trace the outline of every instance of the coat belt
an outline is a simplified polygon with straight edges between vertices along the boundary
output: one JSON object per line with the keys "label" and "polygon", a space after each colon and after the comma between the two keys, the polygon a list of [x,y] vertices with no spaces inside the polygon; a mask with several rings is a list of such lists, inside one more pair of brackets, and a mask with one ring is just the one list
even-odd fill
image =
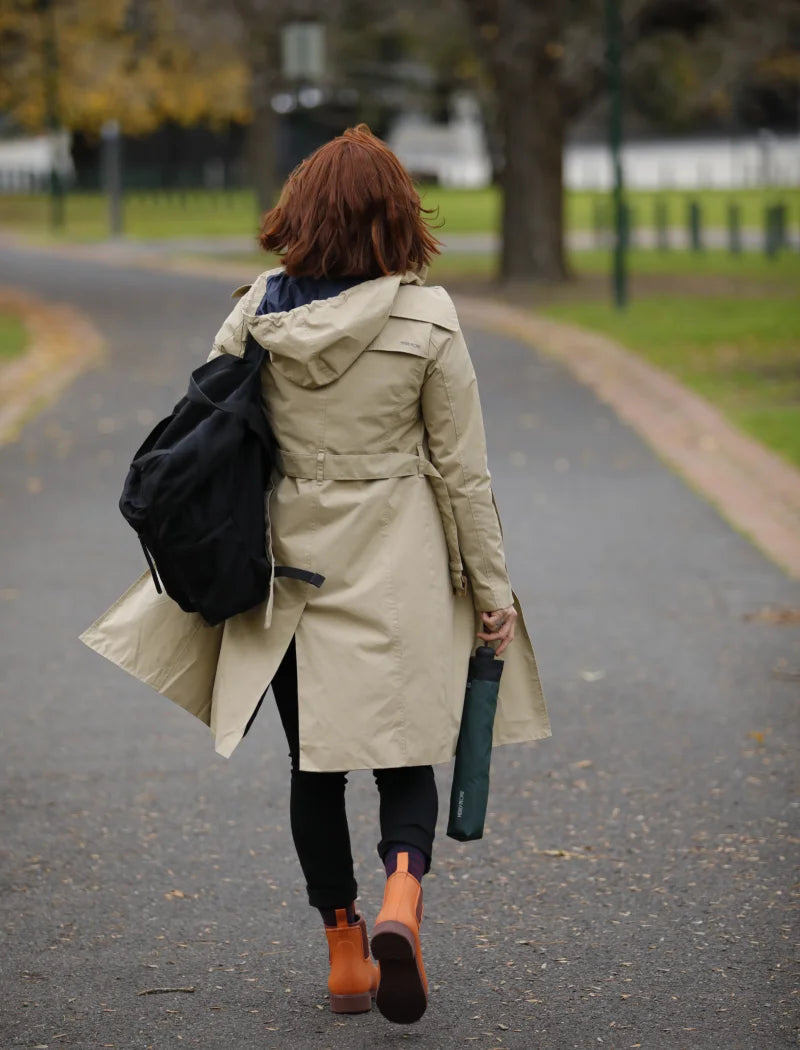
{"label": "coat belt", "polygon": [[322,449],[314,453],[292,453],[281,450],[280,456],[284,474],[290,477],[319,481],[332,480],[344,481],[373,480],[416,475],[426,473],[424,464],[432,467],[425,458],[416,453],[387,452],[370,454],[335,454]]}
{"label": "coat belt", "polygon": [[348,454],[335,454],[323,449],[313,453],[292,453],[281,449],[280,456],[284,476],[317,481],[359,481],[418,476],[428,477],[434,492],[447,543],[451,580],[456,594],[466,594],[466,580],[459,548],[457,528],[448,490],[443,478],[425,454],[423,446],[419,445],[415,453],[392,452]]}

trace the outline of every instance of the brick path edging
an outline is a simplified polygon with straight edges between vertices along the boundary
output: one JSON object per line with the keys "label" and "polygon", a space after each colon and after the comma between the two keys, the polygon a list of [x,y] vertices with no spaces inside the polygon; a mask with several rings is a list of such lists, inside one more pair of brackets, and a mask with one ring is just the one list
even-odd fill
{"label": "brick path edging", "polygon": [[724,517],[794,578],[800,578],[800,471],[728,422],[709,402],[682,386],[678,381],[603,335],[572,325],[547,319],[491,298],[456,298],[459,315],[465,324],[514,337],[564,364],[579,382],[589,386],[618,416],[633,427],[661,457],[718,508]]}
{"label": "brick path edging", "polygon": [[102,355],[103,341],[97,330],[85,315],[69,305],[46,303],[19,289],[0,286],[0,307],[20,314],[29,334],[29,346],[20,356],[0,365],[0,446],[15,440],[24,424],[37,411],[53,401],[81,373],[98,362]]}

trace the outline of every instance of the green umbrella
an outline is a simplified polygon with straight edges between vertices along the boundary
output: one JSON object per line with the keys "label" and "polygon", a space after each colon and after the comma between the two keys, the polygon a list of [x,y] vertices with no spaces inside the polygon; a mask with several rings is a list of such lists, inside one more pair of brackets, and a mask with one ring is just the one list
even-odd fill
{"label": "green umbrella", "polygon": [[459,841],[468,841],[482,838],[489,791],[489,776],[493,729],[503,661],[497,658],[492,646],[480,645],[471,659],[460,729],[456,750],[447,835]]}

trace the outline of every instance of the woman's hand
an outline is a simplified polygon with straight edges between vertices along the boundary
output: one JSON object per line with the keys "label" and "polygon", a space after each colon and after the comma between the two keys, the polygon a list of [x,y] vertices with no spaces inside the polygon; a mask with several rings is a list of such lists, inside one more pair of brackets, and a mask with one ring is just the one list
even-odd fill
{"label": "woman's hand", "polygon": [[499,641],[496,651],[496,655],[500,656],[514,639],[517,613],[513,605],[504,609],[480,613],[485,629],[483,633],[479,632],[476,636],[486,642]]}

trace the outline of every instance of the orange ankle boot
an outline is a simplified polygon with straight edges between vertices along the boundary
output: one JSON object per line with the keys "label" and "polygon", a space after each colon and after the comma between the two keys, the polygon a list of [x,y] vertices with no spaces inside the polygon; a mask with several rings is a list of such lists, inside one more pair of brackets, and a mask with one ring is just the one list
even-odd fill
{"label": "orange ankle boot", "polygon": [[328,983],[331,1011],[338,1013],[356,1013],[369,1011],[378,985],[379,969],[370,958],[365,919],[360,916],[354,925],[348,924],[346,908],[335,910],[337,927],[325,927],[329,950],[330,972]]}
{"label": "orange ankle boot", "polygon": [[411,1023],[420,1019],[427,1006],[428,985],[422,958],[419,930],[423,912],[423,897],[421,884],[408,870],[408,853],[400,852],[397,858],[397,870],[387,879],[383,906],[376,920],[371,943],[373,956],[380,963],[380,980],[376,1000],[379,1010],[387,1019],[396,1023]]}

